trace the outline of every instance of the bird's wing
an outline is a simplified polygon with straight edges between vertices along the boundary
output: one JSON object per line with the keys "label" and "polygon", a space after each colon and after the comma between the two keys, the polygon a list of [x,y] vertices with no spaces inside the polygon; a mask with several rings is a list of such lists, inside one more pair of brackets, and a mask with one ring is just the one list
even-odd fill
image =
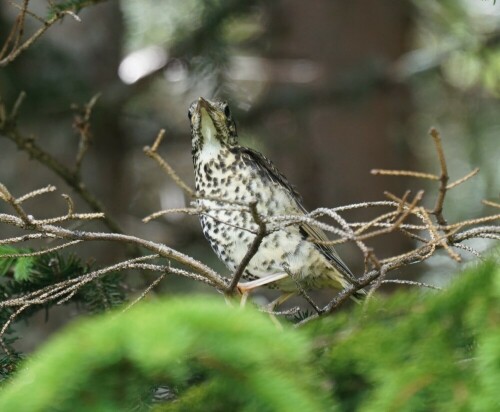
{"label": "bird's wing", "polygon": [[290,184],[286,177],[281,173],[269,159],[260,153],[250,148],[240,146],[239,150],[243,158],[249,160],[251,165],[255,165],[259,172],[263,173],[271,181],[279,184],[287,190],[294,199],[297,199],[299,205],[301,202],[301,197],[294,186]]}
{"label": "bird's wing", "polygon": [[[264,173],[271,181],[279,184],[287,190],[295,201],[299,210],[306,215],[307,211],[302,204],[302,200],[300,195],[292,184],[290,184],[286,177],[282,174],[279,171],[269,159],[260,153],[249,148],[241,147],[240,152],[242,156],[247,158],[258,168],[260,172]],[[302,235],[312,241],[317,249],[330,261],[341,274],[345,275],[347,279],[354,279],[354,275],[338,255],[332,246],[316,243],[316,241],[323,242],[329,240],[323,230],[319,228],[303,222],[299,227]]]}

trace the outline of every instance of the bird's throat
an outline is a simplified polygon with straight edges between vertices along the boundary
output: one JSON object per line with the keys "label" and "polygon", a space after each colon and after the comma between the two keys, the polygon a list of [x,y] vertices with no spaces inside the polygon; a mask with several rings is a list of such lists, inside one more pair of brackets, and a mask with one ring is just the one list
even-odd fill
{"label": "bird's throat", "polygon": [[205,161],[209,161],[214,158],[216,158],[220,151],[222,147],[221,143],[217,135],[217,130],[212,119],[206,110],[202,108],[201,113],[201,124],[200,131],[202,138],[202,143],[201,147],[200,156],[201,160]]}
{"label": "bird's throat", "polygon": [[213,144],[218,144],[218,141],[216,137],[217,131],[213,122],[210,116],[206,110],[202,108],[201,113],[201,133],[203,137],[205,142],[210,145]]}

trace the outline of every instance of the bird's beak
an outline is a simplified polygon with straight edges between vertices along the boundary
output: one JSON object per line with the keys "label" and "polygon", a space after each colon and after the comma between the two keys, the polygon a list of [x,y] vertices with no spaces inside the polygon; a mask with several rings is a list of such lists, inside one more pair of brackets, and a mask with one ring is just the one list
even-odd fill
{"label": "bird's beak", "polygon": [[209,101],[208,101],[202,97],[199,97],[196,108],[197,112],[201,114],[202,110],[204,109],[211,119],[213,116],[213,114],[216,110]]}
{"label": "bird's beak", "polygon": [[199,114],[201,119],[201,130],[202,134],[206,140],[210,142],[216,138],[217,132],[214,121],[214,117],[216,113],[216,108],[214,108],[210,102],[201,97],[199,97],[196,108],[196,110]]}
{"label": "bird's beak", "polygon": [[198,110],[202,110],[200,109],[203,108],[208,111],[211,109],[211,106],[209,102],[202,97],[199,97],[197,106]]}

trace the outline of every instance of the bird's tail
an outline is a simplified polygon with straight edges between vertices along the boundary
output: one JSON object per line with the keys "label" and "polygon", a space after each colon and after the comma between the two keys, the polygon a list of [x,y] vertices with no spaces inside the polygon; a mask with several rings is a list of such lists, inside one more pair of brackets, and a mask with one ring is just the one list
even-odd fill
{"label": "bird's tail", "polygon": [[[329,274],[331,285],[336,284],[334,287],[344,289],[351,287],[355,283],[355,279],[354,275],[350,272],[342,274],[335,268]],[[367,292],[363,289],[359,289],[350,296],[351,299],[357,303],[361,303],[367,296]]]}

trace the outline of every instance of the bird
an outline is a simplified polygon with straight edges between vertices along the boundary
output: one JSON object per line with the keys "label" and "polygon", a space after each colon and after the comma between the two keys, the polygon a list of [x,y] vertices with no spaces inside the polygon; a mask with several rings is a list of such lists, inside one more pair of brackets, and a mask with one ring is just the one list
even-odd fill
{"label": "bird", "polygon": [[[296,189],[267,157],[253,149],[239,144],[236,124],[227,101],[212,101],[200,97],[189,106],[188,115],[191,131],[192,155],[194,170],[197,205],[201,211],[199,217],[204,235],[220,260],[234,273],[251,246],[260,227],[248,206],[253,204],[259,218],[266,222],[267,232],[256,252],[248,263],[242,275],[243,282],[238,282],[238,290],[246,295],[256,288],[263,286],[279,289],[283,294],[276,301],[276,305],[281,304],[290,297],[303,291],[327,288],[340,290],[357,283],[354,275],[332,247],[324,243],[328,238],[322,230],[302,220],[298,224],[283,225],[275,222],[278,216],[292,216],[303,217],[307,212]],[[365,291],[359,290],[353,295],[354,300],[361,299]]]}

